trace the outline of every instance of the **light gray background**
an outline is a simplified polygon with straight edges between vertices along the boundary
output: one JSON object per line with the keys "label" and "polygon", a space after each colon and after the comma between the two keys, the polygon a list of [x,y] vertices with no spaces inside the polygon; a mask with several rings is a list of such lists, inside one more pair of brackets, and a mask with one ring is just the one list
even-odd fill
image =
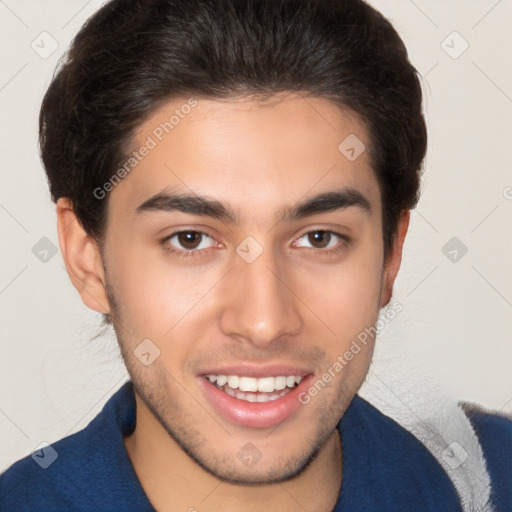
{"label": "light gray background", "polygon": [[[393,300],[402,303],[403,311],[381,332],[369,381],[390,389],[395,394],[405,393],[411,383],[426,391],[437,386],[453,397],[475,401],[494,409],[512,411],[511,357],[512,353],[512,71],[511,0],[374,0],[370,1],[392,21],[409,48],[411,59],[421,74],[430,136],[422,199],[413,216]],[[0,276],[1,346],[0,369],[0,471],[44,441],[52,442],[85,426],[127,377],[112,333],[90,342],[99,327],[100,315],[86,309],[67,277],[60,252],[42,262],[32,249],[45,236],[57,247],[56,217],[37,152],[37,116],[41,100],[57,63],[79,27],[103,2],[75,0],[0,0],[0,34],[2,53],[0,82],[1,122],[0,219],[1,233]],[[441,250],[455,236],[468,248],[468,253],[453,263]],[[59,47],[50,55],[53,43]]]}

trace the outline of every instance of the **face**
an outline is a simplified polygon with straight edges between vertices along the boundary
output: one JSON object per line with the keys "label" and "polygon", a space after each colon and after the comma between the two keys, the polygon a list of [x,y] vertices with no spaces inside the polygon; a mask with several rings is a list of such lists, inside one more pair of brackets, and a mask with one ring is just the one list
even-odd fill
{"label": "face", "polygon": [[[387,302],[396,272],[384,262],[380,193],[366,150],[354,160],[337,148],[346,137],[356,135],[368,148],[370,143],[364,124],[326,100],[289,95],[266,101],[198,99],[193,108],[182,108],[188,101],[173,100],[153,113],[140,128],[132,148],[151,147],[125,178],[110,191],[106,245],[103,262],[110,311],[124,359],[139,399],[156,421],[193,460],[220,479],[248,483],[273,483],[301,473],[336,433],[336,426],[367,372],[374,346],[371,339],[344,365],[335,365],[362,331],[375,324],[381,306]],[[181,114],[171,130],[166,124],[177,109]]]}

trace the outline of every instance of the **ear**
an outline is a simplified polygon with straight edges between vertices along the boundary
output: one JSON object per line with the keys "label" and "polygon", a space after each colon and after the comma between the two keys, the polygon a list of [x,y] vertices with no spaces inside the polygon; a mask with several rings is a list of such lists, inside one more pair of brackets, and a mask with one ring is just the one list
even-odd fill
{"label": "ear", "polygon": [[400,216],[392,247],[388,255],[384,264],[382,285],[380,305],[381,308],[388,304],[391,298],[393,290],[393,286],[401,264],[403,246],[409,225],[410,217],[410,210],[403,210]]}
{"label": "ear", "polygon": [[93,310],[102,313],[111,313],[105,289],[106,282],[102,258],[96,243],[87,234],[82,227],[74,211],[71,201],[67,198],[60,198],[57,202],[57,217],[58,235],[60,247],[68,274],[73,284],[78,291],[84,304]]}

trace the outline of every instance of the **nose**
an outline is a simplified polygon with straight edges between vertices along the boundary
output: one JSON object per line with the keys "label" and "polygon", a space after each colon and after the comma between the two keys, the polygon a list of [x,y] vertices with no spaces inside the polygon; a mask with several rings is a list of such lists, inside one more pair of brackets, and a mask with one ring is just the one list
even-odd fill
{"label": "nose", "polygon": [[294,293],[292,288],[293,284],[288,273],[283,271],[284,263],[279,266],[271,250],[265,249],[259,257],[250,264],[236,254],[234,267],[223,284],[225,288],[223,295],[227,299],[223,302],[220,320],[220,328],[225,335],[240,339],[257,346],[264,347],[281,338],[296,335],[301,331],[303,324],[299,309],[300,300]]}

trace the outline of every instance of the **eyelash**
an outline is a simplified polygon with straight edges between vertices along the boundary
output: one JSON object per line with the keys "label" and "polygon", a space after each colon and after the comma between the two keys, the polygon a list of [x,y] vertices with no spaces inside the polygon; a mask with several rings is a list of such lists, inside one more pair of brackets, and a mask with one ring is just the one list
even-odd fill
{"label": "eyelash", "polygon": [[[329,255],[335,256],[345,250],[351,241],[349,237],[329,229],[315,229],[306,232],[299,236],[296,240],[299,240],[310,233],[319,232],[325,232],[338,237],[340,241],[335,248],[327,249],[321,249],[308,247],[302,248],[316,254]],[[161,242],[165,251],[169,254],[180,257],[201,256],[203,252],[209,249],[179,250],[168,243],[170,239],[177,235],[190,232],[200,234],[212,239],[207,233],[200,231],[190,229],[177,231],[166,237]]]}

